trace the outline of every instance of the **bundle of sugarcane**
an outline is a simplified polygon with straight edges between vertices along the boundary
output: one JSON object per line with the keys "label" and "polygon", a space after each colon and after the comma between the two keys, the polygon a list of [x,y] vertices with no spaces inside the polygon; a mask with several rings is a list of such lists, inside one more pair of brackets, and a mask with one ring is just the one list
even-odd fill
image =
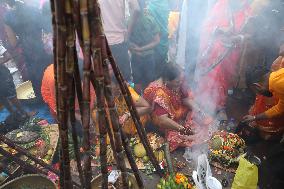
{"label": "bundle of sugarcane", "polygon": [[[128,188],[128,180],[124,158],[125,152],[140,188],[144,187],[129,146],[129,142],[127,137],[122,131],[111,88],[111,78],[107,68],[110,62],[135,124],[142,143],[146,150],[149,157],[159,174],[162,175],[162,172],[147,139],[145,130],[141,125],[138,115],[133,103],[130,93],[120,72],[112,56],[105,36],[103,32],[100,14],[100,9],[97,0],[83,0],[77,1],[67,0],[61,1],[51,0],[51,9],[53,13],[54,49],[54,61],[56,88],[57,110],[57,115],[59,123],[60,142],[60,184],[61,188],[72,188],[72,183],[70,169],[70,161],[68,147],[68,127],[72,128],[72,137],[74,141],[74,149],[82,188],[90,189],[92,176],[91,168],[90,137],[90,84],[92,84],[96,93],[96,103],[98,114],[97,123],[98,121],[100,136],[100,154],[102,181],[102,188],[108,188],[108,181],[106,136],[109,135],[111,146],[118,166],[122,174],[123,188]],[[77,134],[74,127],[75,123],[75,96],[78,100],[83,128],[83,169],[81,166],[81,160],[78,148]],[[80,76],[75,43],[76,41],[76,35],[82,49],[84,61],[82,83]],[[111,117],[107,118],[106,109],[108,109]],[[83,83],[83,91],[80,84]],[[109,126],[112,125],[112,130]]]}

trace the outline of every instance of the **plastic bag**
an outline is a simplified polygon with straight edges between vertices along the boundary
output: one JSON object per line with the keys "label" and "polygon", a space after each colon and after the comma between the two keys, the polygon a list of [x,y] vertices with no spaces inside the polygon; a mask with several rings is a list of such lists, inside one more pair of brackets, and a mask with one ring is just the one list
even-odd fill
{"label": "plastic bag", "polygon": [[198,189],[222,189],[222,185],[221,184],[216,178],[212,177],[211,169],[209,163],[207,156],[205,154],[201,154],[203,155],[198,156],[198,160],[197,171],[193,171],[193,175],[192,176],[194,181],[197,188]]}
{"label": "plastic bag", "polygon": [[255,189],[257,188],[258,178],[258,167],[255,165],[251,163],[243,157],[240,158],[240,159],[238,168],[236,172],[232,186],[232,189]]}

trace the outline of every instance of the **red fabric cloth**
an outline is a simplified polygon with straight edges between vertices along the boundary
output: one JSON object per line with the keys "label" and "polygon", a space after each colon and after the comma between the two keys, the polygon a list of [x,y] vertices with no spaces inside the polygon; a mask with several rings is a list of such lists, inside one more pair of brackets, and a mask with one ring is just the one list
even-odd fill
{"label": "red fabric cloth", "polygon": [[159,105],[157,104],[155,104],[154,107],[154,111],[153,112],[156,116],[160,116],[168,114],[166,110]]}
{"label": "red fabric cloth", "polygon": [[[227,45],[231,37],[239,35],[250,14],[250,8],[247,2],[244,6],[244,7],[237,11],[233,12],[229,6],[229,0],[219,0],[209,13],[208,19],[205,22],[202,31],[199,52],[199,59],[197,63],[196,81],[198,85],[195,94],[199,103],[205,107],[212,109],[213,111],[224,107],[226,102],[227,94],[228,89],[233,86],[233,79],[236,71],[236,67],[240,56],[240,46],[238,45],[232,47],[223,60],[214,68],[210,72],[205,72],[210,69],[208,68],[218,62],[228,49]],[[226,34],[215,34],[218,29],[226,32]],[[246,2],[245,0],[240,1],[242,2]]]}

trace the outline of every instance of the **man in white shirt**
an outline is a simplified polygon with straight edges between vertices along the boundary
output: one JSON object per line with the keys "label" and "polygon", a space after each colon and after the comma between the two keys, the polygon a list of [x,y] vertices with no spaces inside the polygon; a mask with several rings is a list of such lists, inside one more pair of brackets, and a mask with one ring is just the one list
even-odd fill
{"label": "man in white shirt", "polygon": [[[125,79],[128,80],[131,78],[130,62],[128,52],[128,47],[127,43],[128,37],[131,34],[133,26],[137,19],[139,14],[140,8],[138,0],[99,0],[102,16],[102,20],[105,34],[112,51],[112,53]],[[126,14],[127,6],[129,6],[130,13],[130,17],[128,21],[128,27],[127,24],[127,18]]]}

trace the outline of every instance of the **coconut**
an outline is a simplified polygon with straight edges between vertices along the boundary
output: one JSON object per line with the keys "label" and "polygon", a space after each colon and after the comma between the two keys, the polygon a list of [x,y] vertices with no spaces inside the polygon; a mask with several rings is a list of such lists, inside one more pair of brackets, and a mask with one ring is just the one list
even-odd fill
{"label": "coconut", "polygon": [[217,137],[219,138],[215,138],[212,140],[212,144],[210,145],[212,145],[212,149],[214,150],[218,150],[221,149],[222,145],[222,141],[221,138]]}
{"label": "coconut", "polygon": [[136,157],[141,158],[142,158],[146,155],[146,151],[142,143],[139,143],[135,145],[134,148],[134,153]]}

